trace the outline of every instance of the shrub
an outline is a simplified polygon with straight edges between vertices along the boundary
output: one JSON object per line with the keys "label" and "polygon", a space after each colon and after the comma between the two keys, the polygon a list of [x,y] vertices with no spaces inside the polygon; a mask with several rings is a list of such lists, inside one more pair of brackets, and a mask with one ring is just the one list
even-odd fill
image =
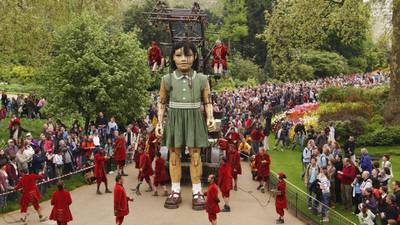
{"label": "shrub", "polygon": [[233,55],[233,59],[230,65],[230,73],[232,77],[232,78],[241,80],[242,81],[246,81],[251,78],[255,79],[259,82],[263,82],[266,81],[266,76],[263,70],[256,64],[252,61],[247,59],[242,58],[239,54]]}
{"label": "shrub", "polygon": [[331,103],[327,103],[321,104],[317,110],[317,112],[320,116],[320,121],[339,120],[346,120],[346,118],[356,117],[371,118],[373,113],[371,105],[361,102],[353,102],[341,103],[333,102]]}
{"label": "shrub", "polygon": [[1,81],[12,82],[16,82],[23,83],[27,82],[32,81],[35,76],[38,72],[32,67],[25,66],[19,65],[4,65],[0,66],[0,79]]}
{"label": "shrub", "polygon": [[400,143],[400,128],[399,126],[395,126],[393,127],[383,127],[376,130],[372,132],[367,132],[367,133],[356,138],[356,141],[357,145],[362,146],[384,146],[399,145]]}
{"label": "shrub", "polygon": [[347,60],[342,56],[334,52],[322,51],[313,50],[309,50],[302,55],[301,58],[301,62],[313,68],[313,72],[316,77],[322,77],[335,76],[341,73],[347,73],[348,69]]}

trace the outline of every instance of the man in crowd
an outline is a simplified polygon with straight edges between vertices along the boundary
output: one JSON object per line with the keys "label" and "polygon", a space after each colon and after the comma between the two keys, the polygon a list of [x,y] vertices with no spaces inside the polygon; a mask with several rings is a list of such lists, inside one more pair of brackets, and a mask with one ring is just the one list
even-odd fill
{"label": "man in crowd", "polygon": [[346,210],[351,210],[352,204],[352,187],[351,185],[354,180],[356,176],[356,169],[352,162],[349,158],[345,158],[343,161],[344,166],[342,171],[338,171],[338,179],[340,180],[341,186],[340,185],[341,193],[341,198]]}
{"label": "man in crowd", "polygon": [[349,136],[348,140],[345,142],[344,147],[345,157],[350,159],[354,164],[355,162],[355,150],[356,146],[355,145],[354,138],[353,136]]}
{"label": "man in crowd", "polygon": [[310,163],[306,169],[305,172],[304,180],[307,188],[308,198],[308,209],[312,209],[316,210],[318,203],[315,199],[311,203],[312,199],[313,198],[311,198],[314,192],[314,190],[313,190],[316,185],[317,177],[319,172],[319,168],[317,164],[317,160],[315,157],[311,157],[311,159]]}

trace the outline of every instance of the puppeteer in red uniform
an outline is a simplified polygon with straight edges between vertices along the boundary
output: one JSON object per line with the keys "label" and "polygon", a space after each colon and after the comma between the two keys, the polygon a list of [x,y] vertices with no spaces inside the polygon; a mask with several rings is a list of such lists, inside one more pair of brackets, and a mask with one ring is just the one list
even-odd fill
{"label": "puppeteer in red uniform", "polygon": [[164,60],[162,53],[160,48],[158,47],[157,42],[153,41],[152,40],[151,45],[148,49],[147,54],[148,52],[148,62],[151,68],[152,68],[152,72],[155,72],[157,69],[157,67],[163,68]]}
{"label": "puppeteer in red uniform", "polygon": [[149,187],[146,191],[146,192],[150,192],[153,191],[153,187],[152,186],[150,177],[152,176],[154,172],[152,168],[152,163],[149,157],[148,153],[144,152],[143,149],[139,149],[139,173],[138,178],[139,182],[136,187],[136,194],[140,195],[140,186],[144,180],[148,183]]}
{"label": "puppeteer in red uniform", "polygon": [[208,181],[210,184],[206,193],[204,194],[207,196],[206,203],[206,211],[208,214],[208,218],[212,225],[216,225],[217,223],[217,215],[220,211],[219,204],[218,204],[220,201],[218,197],[218,188],[216,184],[215,183],[215,177],[212,173],[208,178]]}
{"label": "puppeteer in red uniform", "polygon": [[20,179],[18,183],[14,188],[14,190],[17,190],[22,189],[22,195],[20,201],[20,210],[22,215],[21,219],[22,223],[26,221],[26,215],[29,204],[32,204],[34,208],[37,212],[39,216],[40,221],[43,221],[48,219],[41,214],[41,209],[39,205],[39,202],[41,198],[41,196],[38,189],[36,185],[36,181],[41,179],[42,181],[43,177],[42,175],[32,174],[28,174],[28,171],[25,169],[21,171],[23,175]]}
{"label": "puppeteer in red uniform", "polygon": [[286,179],[285,173],[281,172],[278,175],[278,180],[277,189],[278,193],[276,197],[275,202],[276,211],[280,217],[275,221],[279,224],[285,223],[283,218],[284,214],[284,209],[287,208],[286,189],[286,184],[284,179]]}
{"label": "puppeteer in red uniform", "polygon": [[72,201],[70,193],[64,190],[64,184],[61,180],[57,185],[58,191],[56,191],[52,194],[51,199],[51,204],[53,207],[49,219],[52,220],[57,221],[57,225],[67,225],[67,223],[73,220],[73,218],[69,207],[72,203]]}
{"label": "puppeteer in red uniform", "polygon": [[166,182],[168,181],[168,177],[165,165],[165,160],[161,157],[161,153],[159,152],[156,153],[155,167],[154,186],[155,191],[153,196],[158,196],[157,188],[158,186],[162,186],[164,190],[164,196],[168,196],[168,192],[166,186]]}
{"label": "puppeteer in red uniform", "polygon": [[257,188],[258,190],[261,189],[261,192],[264,193],[265,189],[264,189],[266,186],[268,191],[269,189],[269,182],[270,170],[270,166],[271,160],[269,154],[265,152],[264,148],[260,148],[258,153],[256,154],[255,161],[257,168],[257,176],[260,183],[259,187]]}
{"label": "puppeteer in red uniform", "polygon": [[94,170],[94,174],[96,178],[97,188],[97,194],[101,194],[100,190],[99,189],[102,182],[106,183],[105,184],[105,192],[107,193],[111,193],[111,192],[108,188],[108,184],[105,170],[104,165],[107,159],[104,155],[104,149],[100,149],[96,154],[94,158],[95,165]]}
{"label": "puppeteer in red uniform", "polygon": [[119,175],[120,173],[122,176],[126,176],[125,172],[124,174],[124,169],[126,158],[126,143],[125,138],[123,133],[122,133],[116,138],[115,143],[114,159],[117,165],[117,170]]}
{"label": "puppeteer in red uniform", "polygon": [[116,178],[116,183],[114,189],[114,214],[116,218],[116,224],[118,225],[122,225],[125,215],[126,217],[129,213],[129,208],[128,201],[133,201],[133,198],[128,197],[123,186],[124,180],[121,175],[117,175]]}
{"label": "puppeteer in red uniform", "polygon": [[220,40],[217,40],[215,46],[212,51],[213,55],[213,60],[212,64],[214,69],[214,74],[219,76],[222,75],[223,71],[227,70],[227,57],[228,53],[227,49],[222,43]]}
{"label": "puppeteer in red uniform", "polygon": [[232,180],[233,179],[232,174],[232,169],[231,165],[225,157],[223,157],[222,160],[222,164],[218,172],[218,184],[220,188],[224,202],[224,208],[221,212],[231,212],[229,203],[230,191],[233,187]]}

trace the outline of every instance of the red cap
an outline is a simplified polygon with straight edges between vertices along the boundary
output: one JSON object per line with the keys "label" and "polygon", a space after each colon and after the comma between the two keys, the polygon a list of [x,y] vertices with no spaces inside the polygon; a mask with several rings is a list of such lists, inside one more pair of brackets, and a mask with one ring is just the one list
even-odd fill
{"label": "red cap", "polygon": [[283,172],[279,172],[278,174],[279,178],[283,179],[287,177],[286,176]]}

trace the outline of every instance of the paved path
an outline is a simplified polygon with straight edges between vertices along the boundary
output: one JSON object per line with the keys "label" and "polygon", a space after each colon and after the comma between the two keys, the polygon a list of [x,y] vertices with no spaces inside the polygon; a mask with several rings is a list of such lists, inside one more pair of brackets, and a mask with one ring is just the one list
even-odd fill
{"label": "paved path", "polygon": [[[191,187],[188,185],[182,188],[183,201],[179,209],[169,210],[163,207],[165,197],[154,197],[149,193],[144,192],[148,185],[145,184],[141,186],[142,191],[142,196],[134,196],[135,201],[130,204],[130,213],[125,219],[124,224],[129,225],[209,225],[207,214],[205,211],[193,211],[191,208]],[[257,184],[251,178],[248,164],[242,161],[242,166],[244,175],[239,176],[239,186],[241,190],[231,192],[231,213],[218,213],[218,225],[256,225],[275,224],[276,215],[273,197],[268,205],[267,202],[269,195],[254,191],[251,196],[247,191],[256,190]],[[115,225],[113,211],[113,194],[104,194],[100,196],[95,194],[95,185],[81,187],[72,192],[73,203],[71,209],[74,219],[69,225]],[[136,185],[137,170],[130,164],[126,172],[130,175],[125,178],[125,186],[129,196],[133,196],[133,193],[129,190]],[[30,206],[29,211],[28,222],[29,225],[46,225],[57,224],[53,221],[39,222],[36,214]],[[20,217],[18,212],[12,212],[5,215],[0,221],[0,225],[13,224],[20,224],[18,223],[7,223],[15,220]],[[285,224],[295,225],[304,224],[286,211],[285,220]],[[45,215],[49,215],[51,210],[49,200],[41,204]],[[108,178],[113,189],[114,183],[114,175],[109,175]],[[255,196],[260,202],[260,203],[254,198]]]}

